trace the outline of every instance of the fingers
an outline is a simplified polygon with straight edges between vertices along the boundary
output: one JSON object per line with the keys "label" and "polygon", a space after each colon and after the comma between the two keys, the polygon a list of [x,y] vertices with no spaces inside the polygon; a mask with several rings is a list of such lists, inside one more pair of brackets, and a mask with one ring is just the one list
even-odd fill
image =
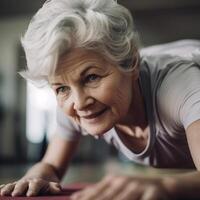
{"label": "fingers", "polygon": [[55,182],[49,182],[42,179],[35,179],[29,182],[29,186],[28,190],[26,194],[26,196],[30,197],[31,196],[35,196],[39,194],[57,194],[61,193],[62,190],[60,184]]}
{"label": "fingers", "polygon": [[89,187],[79,192],[74,193],[70,198],[73,200],[91,200],[98,199],[98,198],[103,192],[106,188],[108,186],[107,183],[103,182],[103,183],[101,182],[99,183],[94,186]]}
{"label": "fingers", "polygon": [[41,193],[39,192],[43,190],[45,191],[47,190],[49,186],[48,187],[48,182],[38,179],[34,179],[30,181],[28,187],[28,189],[26,193],[26,196],[30,197],[31,196],[35,196],[39,194]]}
{"label": "fingers", "polygon": [[0,187],[0,195],[1,197],[1,192],[2,188],[6,185],[5,184],[1,184]]}
{"label": "fingers", "polygon": [[96,187],[90,187],[86,189],[85,189],[82,191],[74,193],[70,198],[73,200],[87,200],[98,199],[99,192],[100,194],[101,192],[100,190],[95,188]]}
{"label": "fingers", "polygon": [[61,185],[58,183],[54,182],[50,182],[49,185],[49,194],[60,194],[62,191]]}
{"label": "fingers", "polygon": [[21,196],[28,196],[28,197],[32,196],[36,196],[42,194],[57,194],[61,193],[62,190],[60,184],[55,182],[49,182],[42,179],[27,179],[29,180],[22,179],[17,182],[6,184],[0,185],[0,196],[14,196],[12,197]]}
{"label": "fingers", "polygon": [[95,186],[89,187],[81,191],[76,193],[71,196],[71,199],[76,200],[94,200],[92,199],[99,200],[108,200],[115,199],[117,195],[123,191],[123,189],[126,185],[127,183],[127,179],[123,177],[121,177],[107,176],[107,177],[97,184]]}
{"label": "fingers", "polygon": [[156,192],[155,188],[153,187],[149,187],[143,194],[142,198],[140,199],[145,200],[151,200],[158,199],[157,195],[158,196],[158,194]]}
{"label": "fingers", "polygon": [[123,191],[124,192],[119,193],[116,197],[115,200],[139,200],[141,196],[141,190],[139,185],[135,182],[129,184],[127,184]]}
{"label": "fingers", "polygon": [[165,200],[169,200],[169,199],[164,191],[161,191],[161,188],[159,191],[158,187],[152,186],[150,186],[150,188],[149,186],[143,194],[141,200],[158,200],[160,199]]}
{"label": "fingers", "polygon": [[1,184],[3,185],[0,185],[0,191],[5,185],[6,184]]}
{"label": "fingers", "polygon": [[24,180],[21,180],[17,182],[11,195],[14,197],[16,196],[20,196],[26,193],[26,192],[28,188],[28,182]]}
{"label": "fingers", "polygon": [[137,178],[131,178],[123,176],[111,176],[104,179],[95,185],[87,188],[81,191],[74,194],[70,197],[70,199],[75,200],[125,200],[157,200],[161,199],[166,200],[167,198],[165,190],[160,186],[159,181],[151,180],[145,180]]}
{"label": "fingers", "polygon": [[98,200],[102,200],[109,199],[109,200],[113,199],[117,199],[118,195],[120,195],[122,192],[123,191],[127,188],[127,183],[128,185],[127,179],[123,177],[117,177],[113,179],[113,177],[110,177],[111,181],[111,184],[114,180],[114,184],[112,184],[112,187],[107,187],[105,191],[100,194],[102,195],[99,195]]}
{"label": "fingers", "polygon": [[0,186],[0,196],[5,196],[10,195],[13,190],[15,186],[15,181],[14,183],[10,183],[6,184]]}

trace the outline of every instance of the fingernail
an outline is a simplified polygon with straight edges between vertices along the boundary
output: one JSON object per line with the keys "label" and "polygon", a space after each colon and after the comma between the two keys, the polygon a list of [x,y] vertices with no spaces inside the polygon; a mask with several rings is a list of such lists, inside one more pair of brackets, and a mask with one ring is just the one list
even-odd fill
{"label": "fingernail", "polygon": [[13,197],[18,195],[17,194],[16,192],[15,192],[14,192],[11,194]]}
{"label": "fingernail", "polygon": [[59,186],[55,186],[56,189],[61,189],[61,187]]}
{"label": "fingernail", "polygon": [[62,190],[62,188],[59,184],[57,187],[58,188],[61,190]]}
{"label": "fingernail", "polygon": [[10,194],[14,197],[15,196],[20,196],[22,194],[18,191],[19,192],[16,191],[14,191]]}
{"label": "fingernail", "polygon": [[31,192],[27,192],[26,196],[29,197],[33,195],[33,193]]}

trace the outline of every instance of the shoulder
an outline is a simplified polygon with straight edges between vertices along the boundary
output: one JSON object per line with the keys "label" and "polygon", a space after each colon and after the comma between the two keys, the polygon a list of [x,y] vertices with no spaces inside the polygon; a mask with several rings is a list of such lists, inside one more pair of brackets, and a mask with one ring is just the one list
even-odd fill
{"label": "shoulder", "polygon": [[[152,46],[141,49],[140,53],[141,55],[141,66],[140,70],[147,73],[151,80],[152,88],[157,88],[162,84],[165,79],[166,82],[168,78],[173,79],[171,78],[176,78],[182,74],[182,78],[183,76],[188,74],[192,74],[192,71],[198,71],[197,67],[200,68],[200,41],[196,40],[181,40],[179,41],[157,45]],[[196,66],[196,69],[190,67]]]}
{"label": "shoulder", "polygon": [[176,65],[177,62],[191,62],[198,63],[200,66],[200,40],[181,40],[177,41],[163,44],[155,45],[143,48],[140,50],[141,60],[141,65],[145,64],[149,66],[150,72],[151,70],[153,74],[159,71],[164,70],[170,66],[172,65]]}
{"label": "shoulder", "polygon": [[176,124],[185,128],[192,122],[200,117],[199,110],[200,112],[200,101],[199,103],[200,95],[200,66],[194,63],[184,61],[178,63],[174,66],[161,78],[159,83],[156,88],[155,94],[157,110],[161,116],[165,116],[165,119],[168,119],[168,121],[172,121],[176,123]]}
{"label": "shoulder", "polygon": [[182,126],[183,124],[185,128],[194,120],[200,117],[195,113],[199,111],[200,103],[197,102],[200,97],[200,42],[191,40],[187,40],[181,41],[160,45],[152,46],[141,50],[141,69],[140,67],[141,74],[144,78],[142,84],[148,86],[145,82],[149,79],[151,93],[152,95],[154,109],[157,114],[159,118],[170,124],[175,123],[175,125]]}

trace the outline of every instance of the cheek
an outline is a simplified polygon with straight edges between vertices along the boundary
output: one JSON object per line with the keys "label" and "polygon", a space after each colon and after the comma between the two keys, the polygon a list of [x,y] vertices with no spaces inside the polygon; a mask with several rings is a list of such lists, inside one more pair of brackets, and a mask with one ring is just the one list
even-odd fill
{"label": "cheek", "polygon": [[113,95],[114,102],[113,103],[113,109],[115,109],[117,113],[120,117],[124,117],[126,115],[131,104],[132,98],[132,81],[127,78],[126,80],[124,79],[121,81],[120,82]]}
{"label": "cheek", "polygon": [[118,113],[119,114],[122,112],[127,112],[127,110],[130,104],[131,100],[132,93],[131,92],[131,87],[128,83],[124,84],[119,82],[115,82],[112,84],[106,85],[106,87],[102,87],[102,88],[98,90],[98,95],[102,94],[103,95],[99,96],[100,101],[113,109],[113,111]]}
{"label": "cheek", "polygon": [[57,103],[60,108],[63,108],[64,102],[62,98],[58,96],[55,98],[57,99]]}
{"label": "cheek", "polygon": [[71,116],[75,115],[74,114],[74,112],[72,104],[71,105],[70,100],[68,100],[61,98],[58,97],[57,100],[58,105],[66,115]]}
{"label": "cheek", "polygon": [[127,113],[129,107],[131,102],[131,95],[130,91],[125,88],[118,88],[113,95],[113,100],[112,104],[114,109],[116,109],[116,111],[119,115],[123,115]]}

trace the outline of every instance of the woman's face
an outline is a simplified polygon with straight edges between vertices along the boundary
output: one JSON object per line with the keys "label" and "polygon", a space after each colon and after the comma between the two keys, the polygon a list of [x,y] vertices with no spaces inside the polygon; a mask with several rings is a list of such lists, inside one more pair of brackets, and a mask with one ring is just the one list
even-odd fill
{"label": "woman's face", "polygon": [[58,104],[66,115],[70,117],[91,135],[100,135],[111,129],[114,125],[124,119],[128,112],[132,100],[133,78],[132,74],[120,71],[116,66],[97,53],[91,51],[80,49],[76,49],[60,59],[59,68],[56,73],[56,76],[49,77],[49,81],[57,97]]}

